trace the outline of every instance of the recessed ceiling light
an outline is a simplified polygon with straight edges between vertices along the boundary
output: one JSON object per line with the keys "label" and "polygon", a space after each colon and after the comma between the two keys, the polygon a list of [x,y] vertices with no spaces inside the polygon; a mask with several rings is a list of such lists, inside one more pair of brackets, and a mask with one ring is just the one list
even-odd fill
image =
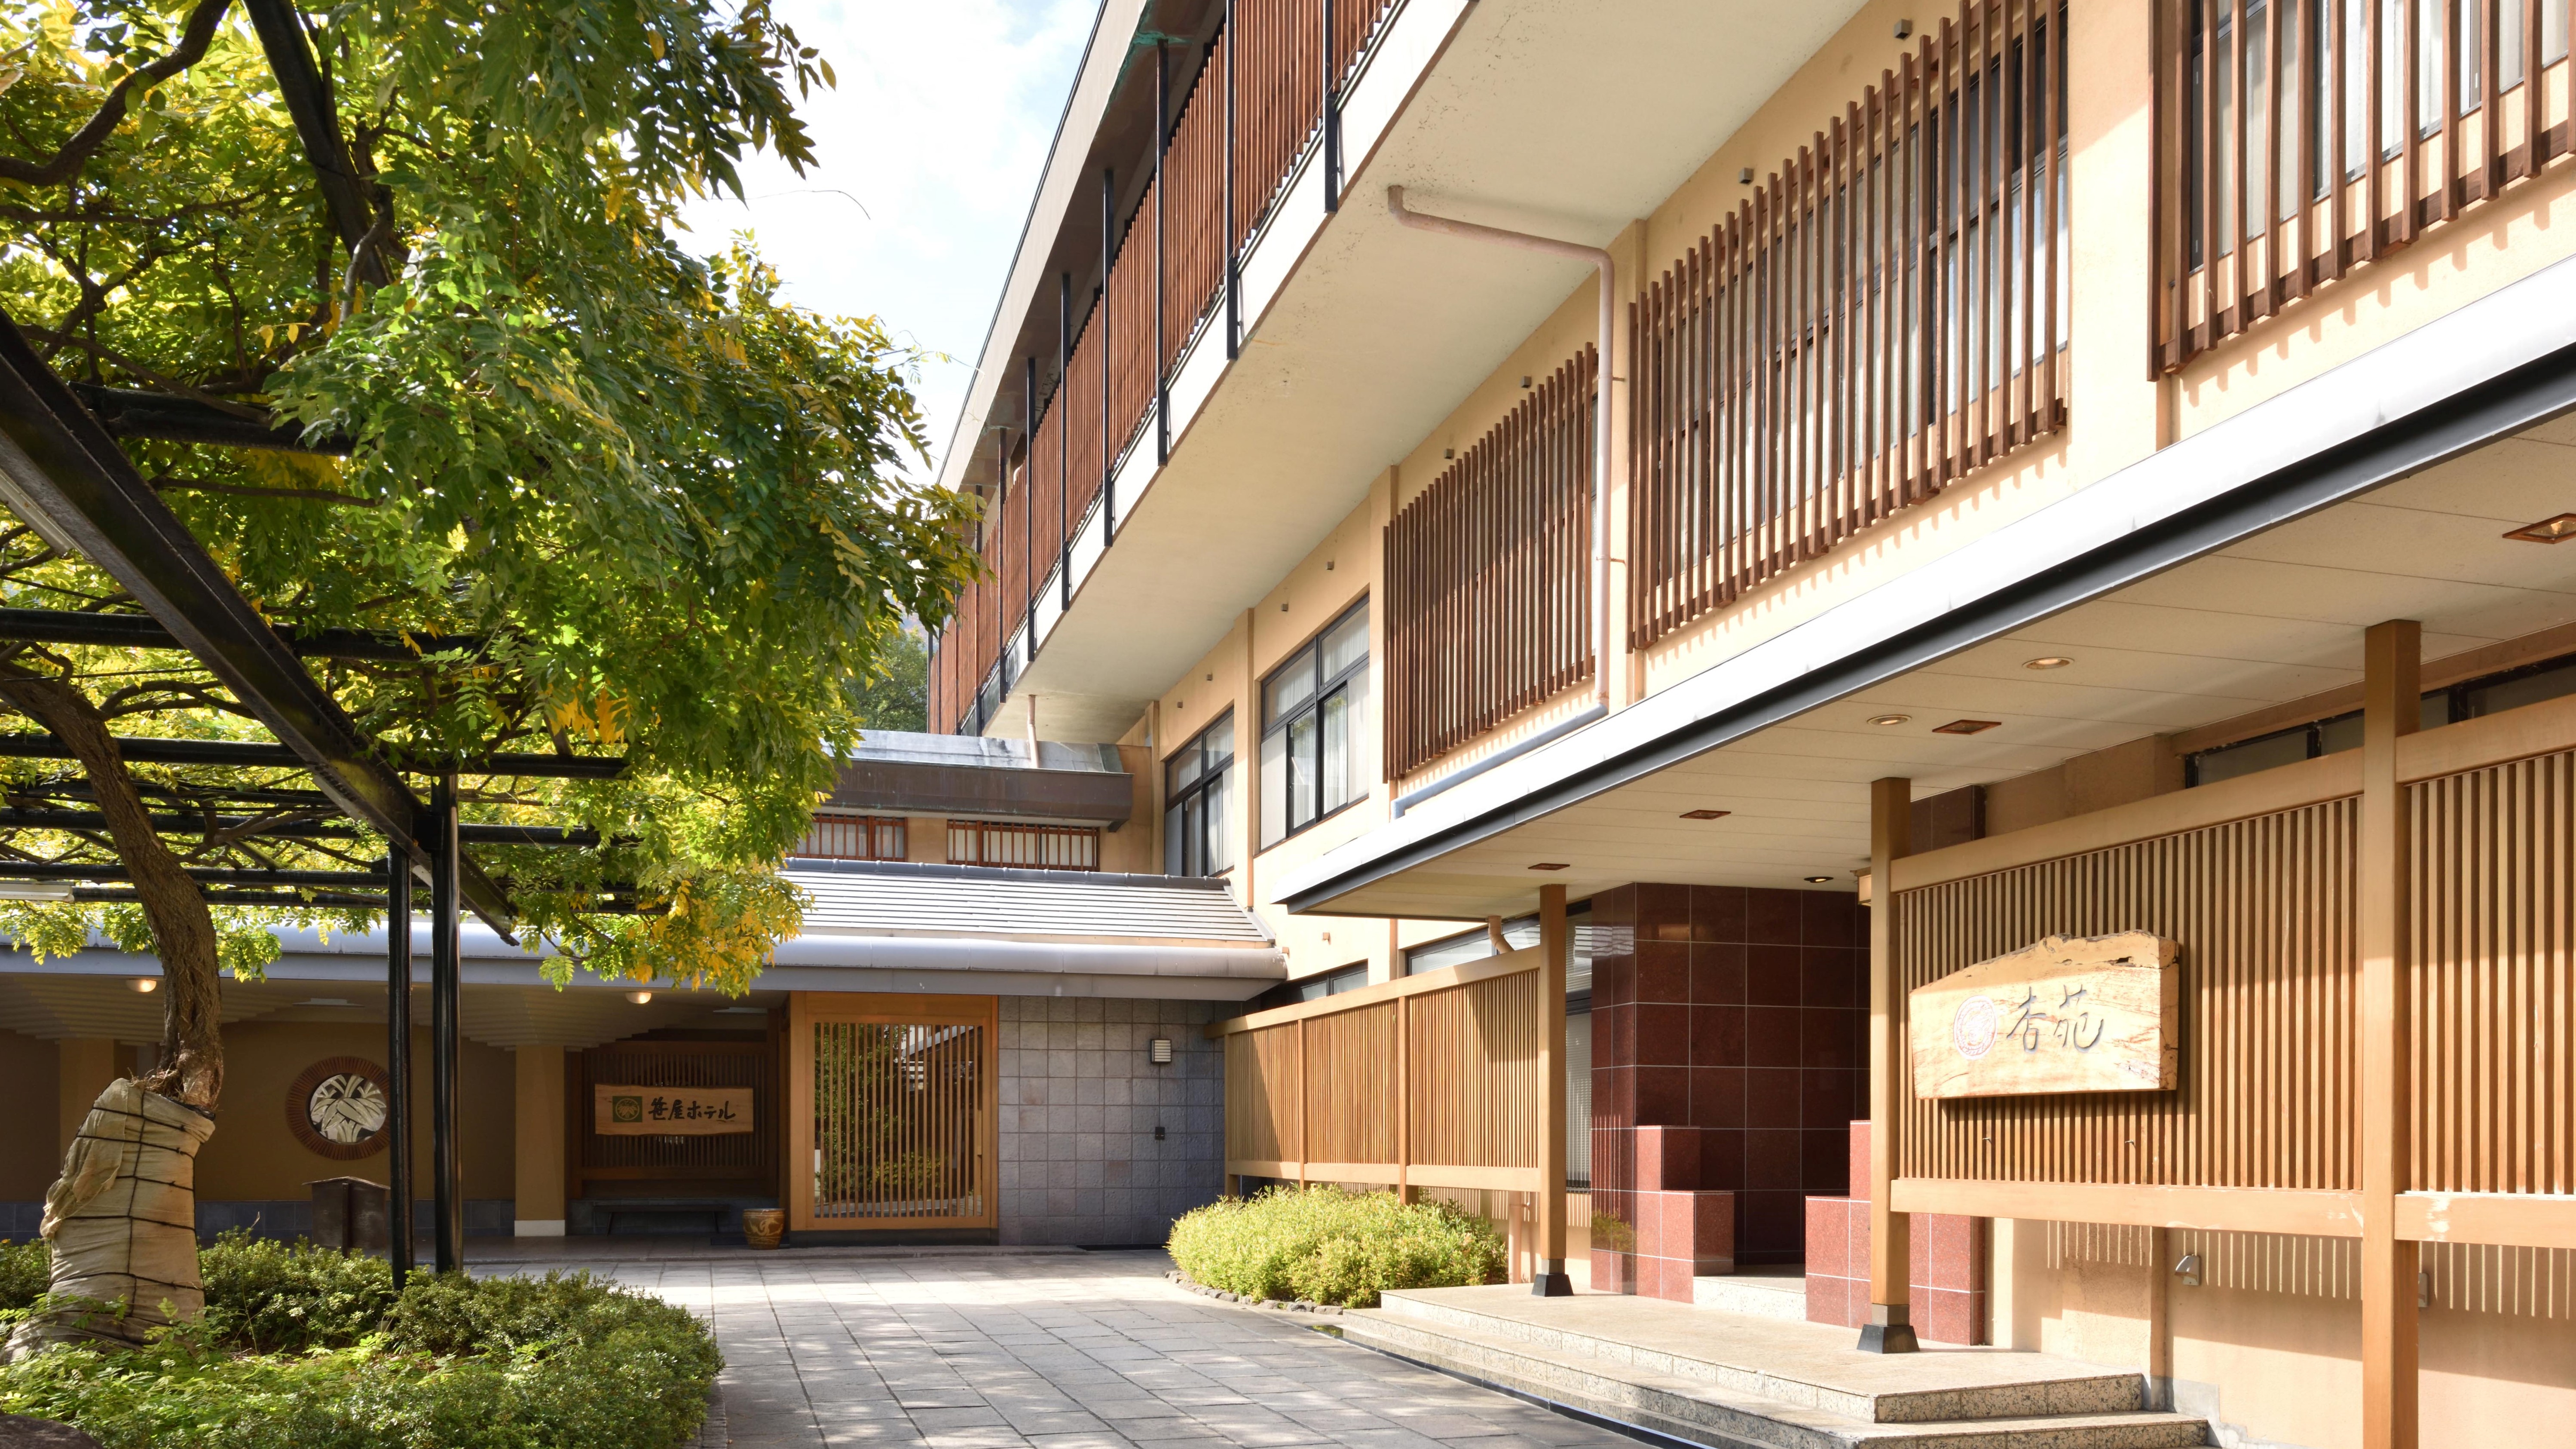
{"label": "recessed ceiling light", "polygon": [[1830,875],[1818,874],[1820,875],[1810,875],[1803,878],[1807,883],[1823,884],[1832,882],[1835,878]]}
{"label": "recessed ceiling light", "polygon": [[2000,721],[1969,719],[1959,719],[1934,728],[1932,732],[1957,735],[1970,735],[1982,732],[1999,726]]}
{"label": "recessed ceiling light", "polygon": [[1680,818],[1692,820],[1712,820],[1728,816],[1731,812],[1721,809],[1701,808],[1681,812]]}
{"label": "recessed ceiling light", "polygon": [[2560,543],[2576,537],[2576,513],[2563,513],[2507,532],[2502,536],[2506,539],[2544,543]]}
{"label": "recessed ceiling light", "polygon": [[2035,658],[2025,661],[2023,667],[2036,671],[2052,670],[2070,666],[2074,662],[2070,657],[2052,655]]}
{"label": "recessed ceiling light", "polygon": [[1885,714],[1872,717],[1866,722],[1872,725],[1883,727],[1891,727],[1909,723],[1911,716],[1903,714]]}
{"label": "recessed ceiling light", "polygon": [[1545,862],[1533,864],[1528,868],[1532,870],[1553,871],[1568,869],[1569,863]]}

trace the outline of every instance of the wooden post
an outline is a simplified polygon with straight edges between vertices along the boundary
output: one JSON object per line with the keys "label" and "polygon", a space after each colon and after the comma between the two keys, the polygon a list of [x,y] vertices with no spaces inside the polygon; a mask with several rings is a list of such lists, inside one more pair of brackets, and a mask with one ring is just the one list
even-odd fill
{"label": "wooden post", "polygon": [[1308,1023],[1301,1017],[1296,1023],[1297,1063],[1294,1100],[1297,1116],[1298,1152],[1297,1174],[1300,1187],[1308,1186],[1308,1168],[1311,1157],[1310,1111],[1312,1086],[1309,1074]]}
{"label": "wooden post", "polygon": [[1410,1204],[1419,1201],[1419,1189],[1411,1182],[1412,1148],[1412,1067],[1410,1047],[1411,997],[1399,997],[1396,1002],[1396,1130],[1398,1183],[1397,1190],[1400,1202]]}
{"label": "wooden post", "polygon": [[2397,741],[2420,725],[2420,623],[2402,620],[2374,625],[2365,636],[2364,725],[2359,833],[2360,917],[2361,1274],[2363,1403],[2362,1442],[2366,1449],[2413,1449],[2417,1442],[2418,1245],[2396,1234],[2395,1205],[2410,1160],[2406,1098],[2409,1033],[2405,950],[2410,879],[2406,798],[2397,773]]}
{"label": "wooden post", "polygon": [[1539,972],[1540,1016],[1540,1068],[1544,1104],[1540,1115],[1540,1190],[1537,1196],[1536,1266],[1532,1278],[1534,1296],[1572,1296],[1571,1282],[1565,1270],[1566,1244],[1566,982],[1570,949],[1566,887],[1559,883],[1540,887],[1541,968]]}
{"label": "wooden post", "polygon": [[1862,1351],[1884,1353],[1914,1352],[1918,1346],[1909,1318],[1910,1253],[1908,1216],[1891,1210],[1891,1195],[1897,1157],[1897,1117],[1902,1101],[1898,1071],[1905,1045],[1900,1015],[1905,997],[1902,984],[1895,979],[1893,861],[1910,853],[1911,782],[1903,778],[1881,778],[1871,784],[1870,1033],[1870,1302],[1858,1345]]}

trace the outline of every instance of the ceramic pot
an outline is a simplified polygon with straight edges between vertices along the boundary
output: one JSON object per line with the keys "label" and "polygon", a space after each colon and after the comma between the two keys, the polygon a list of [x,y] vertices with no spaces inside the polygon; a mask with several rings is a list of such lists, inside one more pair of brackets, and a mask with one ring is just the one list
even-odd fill
{"label": "ceramic pot", "polygon": [[754,1249],[768,1250],[780,1247],[785,1225],[785,1213],[780,1209],[745,1209],[742,1215],[743,1232],[747,1246]]}

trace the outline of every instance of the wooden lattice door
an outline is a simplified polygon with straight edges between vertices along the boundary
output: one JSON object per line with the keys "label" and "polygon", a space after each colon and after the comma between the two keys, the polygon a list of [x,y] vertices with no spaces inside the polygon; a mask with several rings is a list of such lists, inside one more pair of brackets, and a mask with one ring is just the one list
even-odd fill
{"label": "wooden lattice door", "polygon": [[997,1225],[998,1028],[995,997],[799,993],[792,1000],[790,1077],[793,1180],[789,1207],[791,1228],[802,1231],[904,1228],[990,1228]]}

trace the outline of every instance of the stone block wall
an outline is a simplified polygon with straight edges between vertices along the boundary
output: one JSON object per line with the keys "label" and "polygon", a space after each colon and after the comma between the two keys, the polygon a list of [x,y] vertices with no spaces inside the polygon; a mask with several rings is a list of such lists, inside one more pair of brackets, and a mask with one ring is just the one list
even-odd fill
{"label": "stone block wall", "polygon": [[1635,1128],[1660,1125],[1696,1127],[1702,1157],[1696,1187],[1735,1195],[1734,1258],[1744,1264],[1796,1263],[1804,1259],[1805,1198],[1849,1188],[1847,1122],[1866,1111],[1867,916],[1851,892],[1635,884],[1593,896],[1593,1206],[1596,1220],[1633,1221],[1636,1177]]}
{"label": "stone block wall", "polygon": [[[1174,1218],[1221,1195],[1223,1183],[1222,1045],[1202,1038],[1201,1028],[1241,1009],[1226,1003],[1006,996],[999,998],[1001,1188],[999,1238],[1005,1244],[1161,1245]],[[1160,1067],[1149,1061],[1149,1043],[1158,1036],[1172,1041],[1173,1061]]]}

